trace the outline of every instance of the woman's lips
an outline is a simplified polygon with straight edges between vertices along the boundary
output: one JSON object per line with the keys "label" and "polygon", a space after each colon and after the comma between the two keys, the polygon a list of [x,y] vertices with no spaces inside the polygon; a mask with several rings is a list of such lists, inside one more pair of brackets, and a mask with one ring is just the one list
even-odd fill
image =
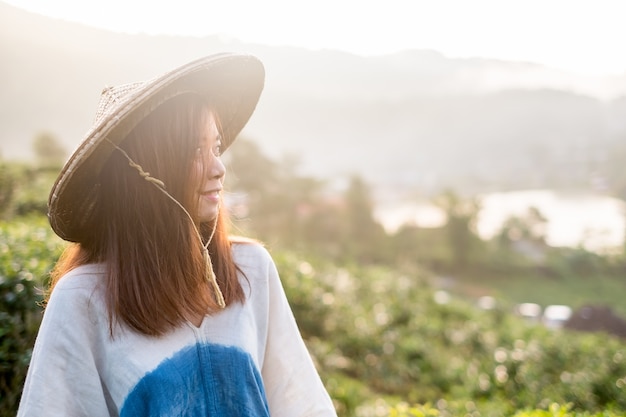
{"label": "woman's lips", "polygon": [[219,202],[220,198],[220,190],[211,190],[209,191],[205,191],[200,194],[202,198],[206,200],[215,202]]}

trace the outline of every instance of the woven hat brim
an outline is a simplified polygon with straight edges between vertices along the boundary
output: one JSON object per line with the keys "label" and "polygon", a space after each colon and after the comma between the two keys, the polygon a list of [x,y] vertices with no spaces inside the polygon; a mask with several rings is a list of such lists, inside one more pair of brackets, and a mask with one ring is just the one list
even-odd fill
{"label": "woven hat brim", "polygon": [[63,167],[50,193],[48,204],[48,215],[51,226],[57,235],[67,241],[80,242],[86,232],[87,222],[96,200],[94,194],[99,173],[114,149],[112,143],[118,145],[137,124],[158,106],[174,96],[188,92],[195,92],[209,96],[219,117],[222,129],[222,146],[224,150],[232,143],[248,121],[255,109],[264,85],[265,72],[262,63],[254,56],[241,54],[223,53],[202,58],[177,68],[141,85],[112,111],[97,121]]}

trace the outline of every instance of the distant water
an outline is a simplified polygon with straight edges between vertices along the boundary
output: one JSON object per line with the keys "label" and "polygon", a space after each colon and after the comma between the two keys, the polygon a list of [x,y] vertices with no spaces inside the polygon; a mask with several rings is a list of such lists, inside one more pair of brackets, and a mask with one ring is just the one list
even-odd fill
{"label": "distant water", "polygon": [[[601,252],[623,246],[626,232],[626,202],[612,197],[589,193],[572,194],[547,190],[525,190],[487,194],[480,196],[481,205],[477,225],[478,234],[485,239],[489,239],[498,233],[506,220],[513,216],[524,217],[533,206],[547,219],[545,232],[547,243],[552,246],[561,246],[576,247],[581,245],[588,250]],[[435,227],[445,223],[445,216],[442,211],[431,203],[403,203],[396,205],[380,206],[375,213],[376,218],[383,224],[388,231],[394,231],[403,224],[410,223],[424,227]]]}

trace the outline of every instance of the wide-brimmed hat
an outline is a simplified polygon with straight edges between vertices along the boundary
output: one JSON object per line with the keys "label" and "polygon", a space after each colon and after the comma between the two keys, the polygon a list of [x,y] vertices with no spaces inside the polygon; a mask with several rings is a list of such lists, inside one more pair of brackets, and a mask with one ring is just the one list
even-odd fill
{"label": "wide-brimmed hat", "polygon": [[201,58],[147,81],[105,88],[102,93],[94,124],[84,139],[63,167],[50,193],[48,204],[48,216],[51,225],[56,234],[65,240],[78,242],[89,233],[89,220],[97,198],[97,184],[100,171],[115,148],[140,121],[161,104],[178,95],[193,92],[208,95],[222,127],[222,151],[229,146],[247,123],[255,108],[264,85],[264,67],[256,57],[244,54],[222,53]]}

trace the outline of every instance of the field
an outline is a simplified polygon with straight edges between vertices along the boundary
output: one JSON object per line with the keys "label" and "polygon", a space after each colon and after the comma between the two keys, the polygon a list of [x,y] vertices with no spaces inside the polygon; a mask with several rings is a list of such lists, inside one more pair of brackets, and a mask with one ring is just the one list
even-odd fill
{"label": "field", "polygon": [[[435,297],[430,272],[416,267],[395,268],[346,262],[338,264],[316,256],[268,247],[274,256],[302,333],[341,416],[496,416],[541,417],[545,416],[610,417],[626,415],[626,342],[604,334],[575,333],[529,324],[504,309],[480,310],[464,297],[454,295],[445,303]],[[35,216],[2,223],[0,227],[0,367],[0,416],[14,415],[41,312],[38,304],[47,274],[64,245],[52,234],[44,218]],[[580,283],[572,286],[573,292],[590,290]]]}
{"label": "field", "polygon": [[466,276],[458,283],[458,293],[472,295],[489,295],[502,300],[509,305],[531,302],[542,306],[557,305],[567,305],[575,309],[585,305],[607,305],[622,317],[626,317],[626,305],[623,300],[626,293],[626,282],[616,279],[612,276],[591,275],[584,278],[566,279],[550,279],[540,276],[528,274],[508,275],[489,276],[481,275],[480,277]]}

